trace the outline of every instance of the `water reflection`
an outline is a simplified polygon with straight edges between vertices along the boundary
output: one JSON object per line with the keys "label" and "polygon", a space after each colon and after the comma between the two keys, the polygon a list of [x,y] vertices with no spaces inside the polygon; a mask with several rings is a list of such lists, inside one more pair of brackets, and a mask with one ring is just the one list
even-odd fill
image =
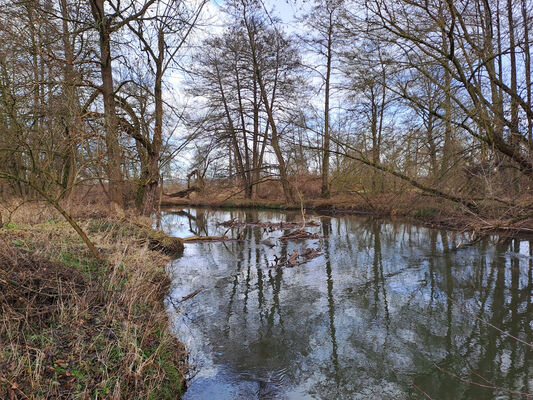
{"label": "water reflection", "polygon": [[[226,235],[244,240],[186,245],[185,255],[170,266],[173,285],[168,304],[177,335],[190,347],[191,361],[197,368],[185,398],[190,399],[264,399],[295,398],[352,399],[400,399],[409,398],[460,399],[525,398],[520,393],[533,393],[532,333],[533,247],[532,242],[516,240],[498,245],[496,238],[489,238],[474,246],[457,249],[463,238],[455,234],[402,223],[350,216],[334,217],[315,217],[321,226],[308,229],[320,235],[323,239],[304,242],[284,242],[277,239],[289,230],[271,232],[255,227],[229,230]],[[228,229],[216,223],[234,218],[241,221],[292,221],[298,219],[298,214],[270,212],[220,211],[189,209],[164,213],[161,223],[164,229],[177,236],[220,235]],[[294,268],[271,268],[275,259],[310,246],[322,246],[322,256]],[[198,295],[182,303],[180,299],[198,289],[203,289]],[[277,244],[272,248],[261,243],[267,236]]]}

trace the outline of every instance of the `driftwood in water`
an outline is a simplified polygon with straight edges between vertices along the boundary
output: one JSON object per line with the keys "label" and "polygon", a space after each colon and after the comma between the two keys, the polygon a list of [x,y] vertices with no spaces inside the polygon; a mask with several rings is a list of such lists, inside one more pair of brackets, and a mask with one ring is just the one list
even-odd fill
{"label": "driftwood in water", "polygon": [[281,258],[275,257],[275,262],[272,266],[276,268],[287,267],[294,267],[305,263],[321,255],[321,247],[316,248],[306,248],[301,254],[296,250],[293,251],[290,256]]}
{"label": "driftwood in water", "polygon": [[280,240],[284,241],[287,240],[301,240],[314,239],[318,239],[321,237],[317,234],[311,233],[306,231],[302,228],[301,228],[280,237]]}
{"label": "driftwood in water", "polygon": [[202,289],[198,289],[187,295],[182,298],[180,302],[183,302],[192,298],[201,292],[204,289],[200,288]]}
{"label": "driftwood in water", "polygon": [[237,238],[230,238],[223,236],[191,236],[193,237],[188,237],[181,240],[184,242],[192,242],[211,241],[223,241],[236,240],[240,240]]}
{"label": "driftwood in water", "polygon": [[[219,225],[230,228],[240,228],[249,226],[252,227],[257,227],[266,229],[271,232],[276,230],[280,230],[293,229],[298,227],[302,227],[303,223],[301,222],[259,222],[260,221],[252,222],[243,222],[233,219],[220,223]],[[319,223],[315,221],[310,221],[306,223],[305,222],[305,226],[311,227],[315,226],[319,226]]]}

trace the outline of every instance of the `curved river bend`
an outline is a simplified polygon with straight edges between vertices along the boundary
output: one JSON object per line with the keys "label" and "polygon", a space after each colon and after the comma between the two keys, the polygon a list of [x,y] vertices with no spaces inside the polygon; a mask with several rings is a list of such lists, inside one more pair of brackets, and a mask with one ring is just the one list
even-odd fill
{"label": "curved river bend", "polygon": [[[404,223],[356,216],[308,216],[320,224],[306,229],[320,235],[323,239],[284,242],[277,239],[287,231],[270,231],[257,227],[247,227],[239,233],[244,240],[187,244],[184,255],[168,266],[173,285],[167,303],[175,333],[190,350],[190,363],[195,366],[185,399],[508,399],[528,398],[519,393],[533,393],[533,298],[533,244],[525,239],[497,244],[495,238],[488,238],[472,246],[457,249],[463,238],[455,234]],[[299,220],[299,214],[265,211],[217,211],[195,208],[164,211],[161,222],[163,230],[175,236],[221,235],[228,229],[217,224],[234,218],[242,222]],[[322,246],[322,255],[294,268],[272,268],[273,261],[305,248]],[[229,229],[227,236],[238,235],[238,229]],[[266,238],[275,243],[274,248],[263,244]]]}

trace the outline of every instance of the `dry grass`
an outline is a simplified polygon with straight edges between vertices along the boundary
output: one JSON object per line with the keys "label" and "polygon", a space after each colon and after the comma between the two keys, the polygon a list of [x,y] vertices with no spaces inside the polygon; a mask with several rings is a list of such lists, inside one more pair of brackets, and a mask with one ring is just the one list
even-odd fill
{"label": "dry grass", "polygon": [[[0,230],[0,398],[5,399],[135,399],[175,399],[183,390],[184,348],[167,330],[167,316],[162,301],[168,290],[169,281],[164,271],[169,257],[149,249],[149,241],[141,241],[127,229],[122,232],[115,220],[112,230],[93,229],[91,236],[107,260],[107,265],[99,265],[93,262],[83,244],[67,224],[56,218],[36,224],[12,222]],[[35,209],[26,209],[27,220],[32,218]],[[82,224],[87,231],[94,221],[88,220]],[[25,220],[21,215],[12,220]]]}

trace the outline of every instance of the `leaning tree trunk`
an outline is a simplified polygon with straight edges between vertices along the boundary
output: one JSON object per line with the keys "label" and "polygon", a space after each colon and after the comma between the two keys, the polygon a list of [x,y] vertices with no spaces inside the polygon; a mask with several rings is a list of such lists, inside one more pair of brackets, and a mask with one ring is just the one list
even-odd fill
{"label": "leaning tree trunk", "polygon": [[267,116],[268,122],[271,128],[271,145],[278,161],[280,178],[285,198],[288,203],[292,203],[294,199],[291,185],[288,179],[286,164],[279,144],[277,128],[273,115],[272,107],[269,101],[265,86],[263,82],[258,63],[257,58],[254,39],[245,18],[245,21],[248,32],[252,53],[252,57],[254,66],[255,74]]}

